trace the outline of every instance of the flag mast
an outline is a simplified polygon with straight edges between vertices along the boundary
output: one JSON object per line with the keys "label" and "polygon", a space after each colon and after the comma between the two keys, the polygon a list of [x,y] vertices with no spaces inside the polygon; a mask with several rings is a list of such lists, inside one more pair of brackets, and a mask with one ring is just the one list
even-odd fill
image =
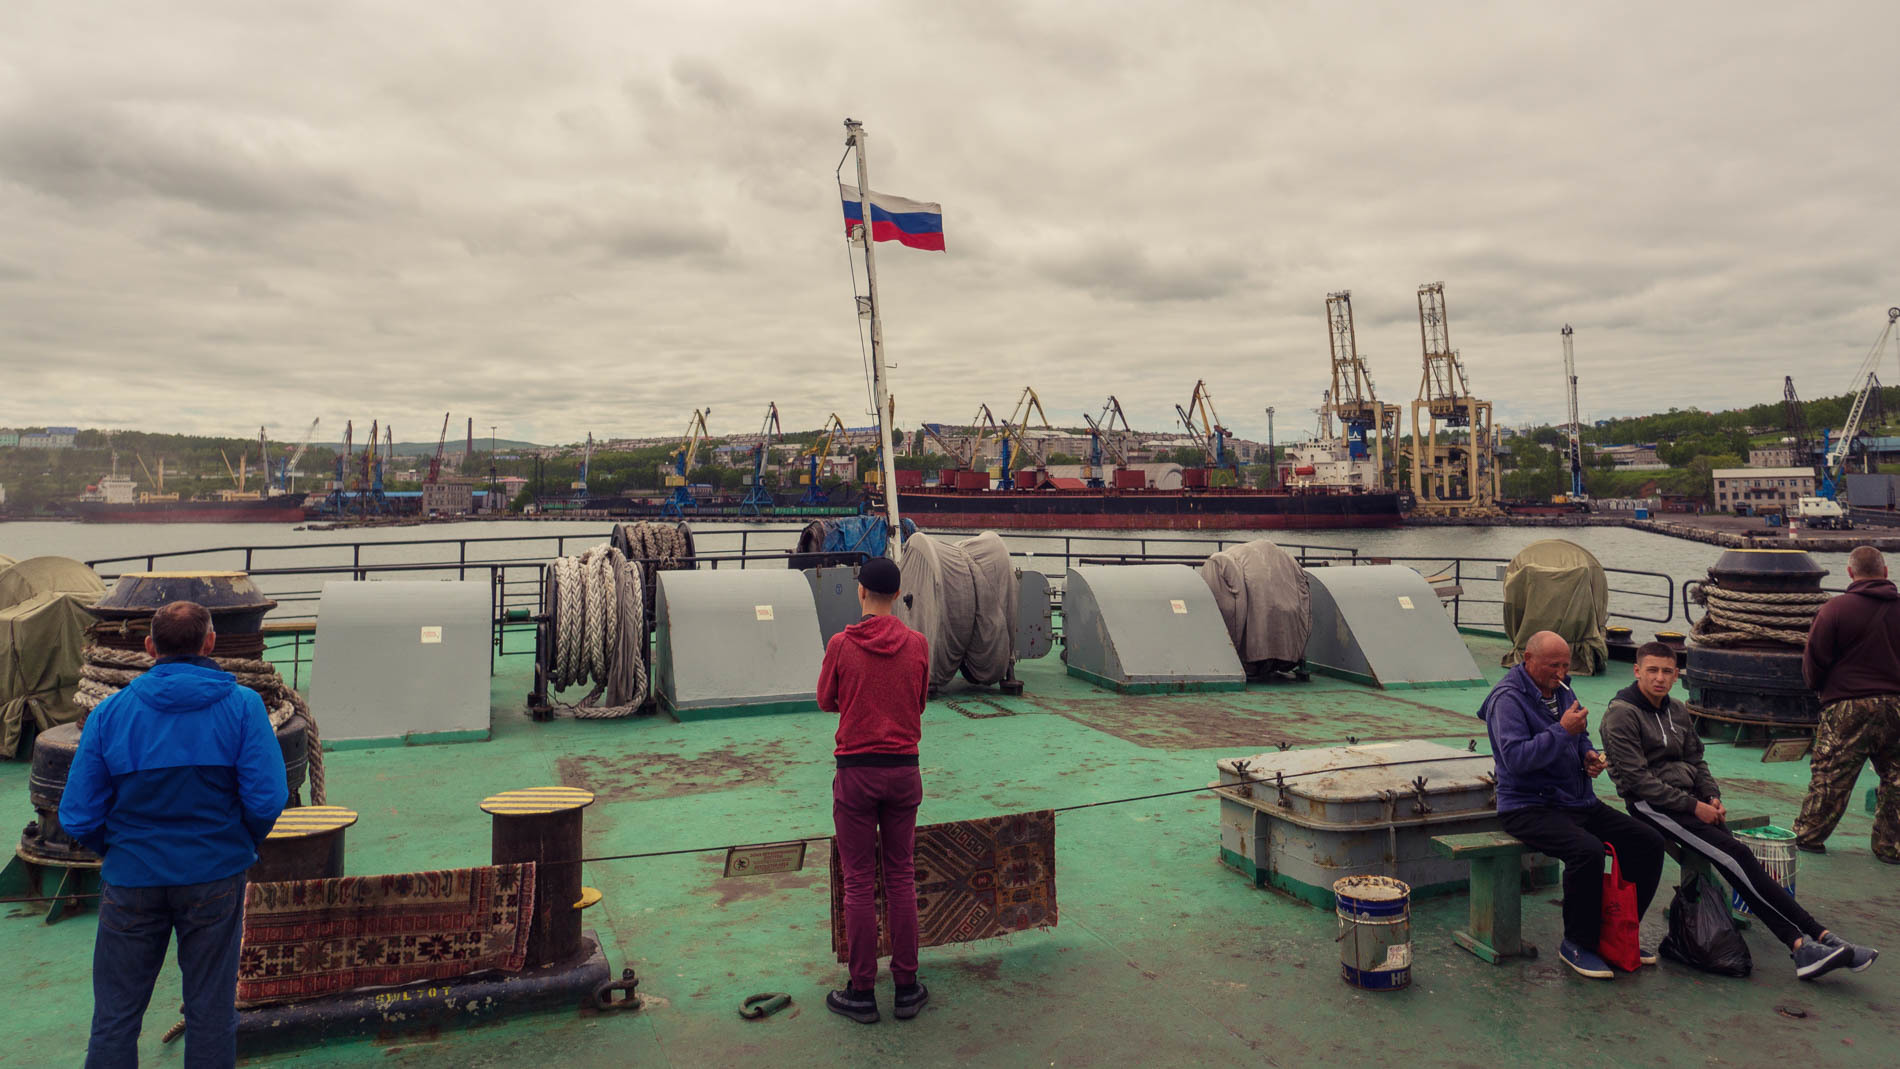
{"label": "flag mast", "polygon": [[877,422],[880,473],[888,527],[887,540],[889,556],[894,561],[901,561],[901,530],[890,425],[894,420],[894,405],[889,396],[888,381],[883,354],[883,344],[874,257],[875,240],[865,143],[867,136],[861,123],[848,118],[844,122],[847,133],[847,145],[855,150],[860,210],[860,221],[869,296],[860,304],[859,315],[868,315],[870,322],[872,383]]}

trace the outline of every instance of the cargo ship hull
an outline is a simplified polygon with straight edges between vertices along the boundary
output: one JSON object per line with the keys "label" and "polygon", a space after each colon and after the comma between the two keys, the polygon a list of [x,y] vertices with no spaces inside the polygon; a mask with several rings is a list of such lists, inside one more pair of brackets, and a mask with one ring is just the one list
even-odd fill
{"label": "cargo ship hull", "polygon": [[72,502],[67,507],[82,522],[104,523],[259,523],[302,522],[306,517],[303,505],[306,494],[291,493],[255,500],[225,501],[174,501],[139,503]]}
{"label": "cargo ship hull", "polygon": [[899,514],[924,528],[973,529],[1235,530],[1322,530],[1395,527],[1402,522],[1397,493],[1326,494],[1283,494],[1232,492],[1135,491],[1119,493],[1052,491],[898,492]]}

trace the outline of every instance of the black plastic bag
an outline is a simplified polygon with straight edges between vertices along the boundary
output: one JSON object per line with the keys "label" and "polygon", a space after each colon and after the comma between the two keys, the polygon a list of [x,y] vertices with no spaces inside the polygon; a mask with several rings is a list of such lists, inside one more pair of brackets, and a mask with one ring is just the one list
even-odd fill
{"label": "black plastic bag", "polygon": [[1752,956],[1731,915],[1729,903],[1722,887],[1697,874],[1691,876],[1677,891],[1668,909],[1668,933],[1660,947],[1661,956],[1699,970],[1725,976],[1748,977],[1752,971]]}

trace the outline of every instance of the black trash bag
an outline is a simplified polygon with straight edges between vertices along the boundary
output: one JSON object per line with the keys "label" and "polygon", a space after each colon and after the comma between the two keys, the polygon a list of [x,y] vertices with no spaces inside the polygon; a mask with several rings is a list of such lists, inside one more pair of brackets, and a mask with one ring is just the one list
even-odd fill
{"label": "black trash bag", "polygon": [[1731,915],[1729,903],[1722,887],[1697,874],[1691,876],[1677,891],[1668,909],[1668,933],[1659,948],[1663,957],[1705,972],[1734,977],[1748,977],[1752,971],[1752,956]]}

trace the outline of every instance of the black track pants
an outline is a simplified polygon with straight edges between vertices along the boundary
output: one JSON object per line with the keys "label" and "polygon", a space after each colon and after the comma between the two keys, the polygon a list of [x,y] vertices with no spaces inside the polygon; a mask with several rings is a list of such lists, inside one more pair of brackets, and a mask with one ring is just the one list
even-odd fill
{"label": "black track pants", "polygon": [[1795,899],[1766,872],[1757,858],[1724,827],[1703,823],[1692,814],[1658,809],[1641,800],[1630,805],[1631,815],[1682,846],[1710,860],[1731,888],[1742,896],[1752,910],[1779,940],[1791,948],[1797,937],[1818,938],[1824,929]]}
{"label": "black track pants", "polygon": [[1639,915],[1646,912],[1660,881],[1664,854],[1662,839],[1649,827],[1599,802],[1583,807],[1531,807],[1499,813],[1502,828],[1532,849],[1563,862],[1563,910],[1565,938],[1594,953],[1600,941],[1605,842],[1615,846],[1624,877],[1637,887]]}

